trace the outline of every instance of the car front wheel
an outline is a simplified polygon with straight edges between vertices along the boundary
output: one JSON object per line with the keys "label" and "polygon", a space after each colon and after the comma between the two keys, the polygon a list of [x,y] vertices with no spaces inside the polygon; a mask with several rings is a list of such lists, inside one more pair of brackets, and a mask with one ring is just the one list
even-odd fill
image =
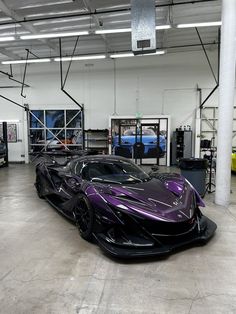
{"label": "car front wheel", "polygon": [[79,198],[78,202],[74,211],[74,215],[77,227],[81,236],[81,237],[88,241],[92,240],[93,229],[94,225],[94,211],[87,197],[84,195]]}
{"label": "car front wheel", "polygon": [[37,193],[39,197],[39,198],[43,199],[44,198],[43,194],[43,190],[42,181],[39,174],[37,174],[36,177],[35,188],[36,186]]}

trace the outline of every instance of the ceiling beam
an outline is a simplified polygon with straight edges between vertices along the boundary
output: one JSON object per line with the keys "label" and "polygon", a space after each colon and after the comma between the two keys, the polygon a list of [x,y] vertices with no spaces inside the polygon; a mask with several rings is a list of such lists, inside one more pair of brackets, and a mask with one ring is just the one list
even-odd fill
{"label": "ceiling beam", "polygon": [[[2,0],[0,0],[0,10],[7,16],[13,19],[15,21],[12,23],[20,23],[21,25],[21,22],[17,22],[17,21],[25,19],[20,15],[15,13],[14,10],[11,9],[7,6],[6,1]],[[38,32],[36,28],[30,24],[29,23],[25,23],[21,26],[25,29],[33,34],[37,34]],[[40,40],[45,43],[48,47],[56,51],[58,51],[58,49],[57,45],[53,44],[49,41],[44,39]]]}
{"label": "ceiling beam", "polygon": [[1,54],[6,56],[10,58],[11,59],[18,59],[20,58],[18,54],[13,53],[4,48],[0,48],[0,52]]}
{"label": "ceiling beam", "polygon": [[[157,34],[157,39],[156,39],[160,44],[160,48],[162,48],[165,44],[167,32],[167,30],[161,30],[163,31],[158,30],[156,34]],[[163,19],[165,20],[163,24],[163,25],[167,24],[166,25],[170,24],[170,9],[169,7],[165,7],[162,14],[164,15]]]}
{"label": "ceiling beam", "polygon": [[[66,14],[54,16],[47,17],[33,18],[29,18],[29,19],[21,17],[21,19],[18,19],[14,21],[11,21],[1,22],[0,25],[6,25],[18,23],[25,23],[32,22],[49,20],[53,20],[65,18],[79,17],[96,15],[98,16],[102,14],[119,13],[124,12],[128,12],[132,9],[129,7],[130,8],[117,9],[113,9],[105,10],[107,9],[101,10],[95,10],[91,12],[80,13],[70,14]],[[169,3],[170,4],[156,4],[155,8],[170,7],[185,5],[191,5],[201,3],[217,2],[219,0],[191,0],[190,2],[185,0],[185,1]]]}
{"label": "ceiling beam", "polygon": [[[90,0],[83,0],[83,2],[85,6],[85,7],[90,13],[96,11],[96,9],[92,4]],[[98,28],[101,29],[103,28],[101,24],[101,19],[100,21],[97,15],[93,15],[91,16]],[[105,44],[106,53],[110,48],[111,48],[105,35],[103,34],[101,34],[101,36]],[[77,1],[79,0],[75,0]]]}

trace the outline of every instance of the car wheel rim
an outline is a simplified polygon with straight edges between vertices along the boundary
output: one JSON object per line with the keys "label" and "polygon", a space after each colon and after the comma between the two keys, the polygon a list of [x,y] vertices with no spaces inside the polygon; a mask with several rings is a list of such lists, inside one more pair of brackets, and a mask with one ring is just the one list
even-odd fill
{"label": "car wheel rim", "polygon": [[39,178],[40,177],[37,177],[36,182],[37,192],[38,190],[39,195],[41,195],[42,190],[41,186],[41,182]]}
{"label": "car wheel rim", "polygon": [[79,228],[82,232],[86,232],[89,228],[90,222],[90,213],[87,205],[83,199],[80,203],[80,204],[76,211],[76,221]]}

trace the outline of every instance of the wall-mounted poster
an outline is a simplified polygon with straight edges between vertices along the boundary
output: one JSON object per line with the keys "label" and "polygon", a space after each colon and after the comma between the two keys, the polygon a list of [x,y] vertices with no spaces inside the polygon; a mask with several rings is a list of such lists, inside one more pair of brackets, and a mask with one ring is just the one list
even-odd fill
{"label": "wall-mounted poster", "polygon": [[[8,142],[11,143],[17,142],[17,126],[16,124],[8,123],[7,126],[7,132],[8,138]],[[0,124],[0,138],[3,138],[3,133],[2,124]]]}

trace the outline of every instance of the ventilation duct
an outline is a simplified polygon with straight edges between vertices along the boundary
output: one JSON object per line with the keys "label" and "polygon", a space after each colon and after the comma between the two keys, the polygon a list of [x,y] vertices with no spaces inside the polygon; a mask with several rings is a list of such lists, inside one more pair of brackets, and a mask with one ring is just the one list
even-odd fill
{"label": "ventilation duct", "polygon": [[146,54],[156,52],[156,28],[155,30],[156,22],[156,17],[155,0],[131,0],[131,16],[132,20],[131,24],[132,28],[132,50],[135,55],[142,54]]}

